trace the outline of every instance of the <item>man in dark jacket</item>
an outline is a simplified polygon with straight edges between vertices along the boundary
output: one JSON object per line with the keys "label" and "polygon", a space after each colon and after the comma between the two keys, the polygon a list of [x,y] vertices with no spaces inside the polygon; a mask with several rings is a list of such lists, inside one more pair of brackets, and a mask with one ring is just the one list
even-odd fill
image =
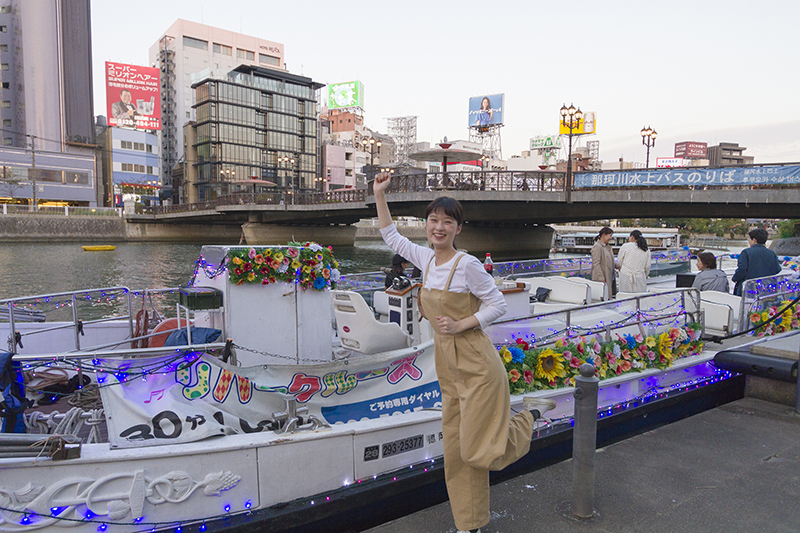
{"label": "man in dark jacket", "polygon": [[777,256],[773,251],[764,246],[768,236],[766,230],[762,229],[753,229],[748,234],[750,247],[742,251],[739,256],[737,269],[732,277],[732,281],[736,283],[735,287],[734,294],[741,296],[744,283],[747,280],[770,276],[780,273],[781,269]]}

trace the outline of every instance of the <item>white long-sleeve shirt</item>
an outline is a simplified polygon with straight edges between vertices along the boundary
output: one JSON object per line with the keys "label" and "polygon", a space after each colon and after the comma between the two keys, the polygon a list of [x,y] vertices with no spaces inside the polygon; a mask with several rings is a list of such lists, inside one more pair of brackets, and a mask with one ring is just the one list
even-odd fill
{"label": "white long-sleeve shirt", "polygon": [[[475,315],[480,324],[481,328],[485,328],[506,313],[507,305],[503,296],[495,284],[493,277],[487,274],[481,262],[473,256],[466,253],[457,266],[448,290],[459,293],[471,293],[481,300],[484,305]],[[399,233],[393,224],[381,230],[382,237],[388,246],[396,253],[407,259],[425,274],[427,269],[423,290],[444,289],[457,253],[451,260],[437,267],[434,258],[434,250],[414,243]]]}

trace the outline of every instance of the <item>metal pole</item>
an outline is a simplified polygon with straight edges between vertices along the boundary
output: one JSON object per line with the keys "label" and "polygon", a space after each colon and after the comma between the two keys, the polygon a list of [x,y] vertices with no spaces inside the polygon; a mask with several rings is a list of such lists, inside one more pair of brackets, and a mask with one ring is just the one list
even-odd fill
{"label": "metal pole", "polygon": [[568,154],[567,169],[565,189],[565,197],[566,203],[572,203],[571,192],[571,175],[572,165],[571,161],[572,147],[572,127],[570,123],[570,127],[568,137],[568,145],[569,143]]}
{"label": "metal pole", "polygon": [[598,393],[599,379],[595,377],[595,367],[585,362],[580,368],[580,376],[575,377],[576,387],[574,393],[575,403],[573,441],[573,496],[571,508],[572,514],[580,518],[591,518],[593,514],[596,444]]}
{"label": "metal pole", "polygon": [[797,378],[796,392],[795,409],[796,414],[800,414],[800,357],[798,363],[798,370],[796,378]]}
{"label": "metal pole", "polygon": [[32,196],[31,211],[36,211],[36,178],[35,155],[35,136],[31,136],[31,159],[32,163],[31,172],[32,192]]}

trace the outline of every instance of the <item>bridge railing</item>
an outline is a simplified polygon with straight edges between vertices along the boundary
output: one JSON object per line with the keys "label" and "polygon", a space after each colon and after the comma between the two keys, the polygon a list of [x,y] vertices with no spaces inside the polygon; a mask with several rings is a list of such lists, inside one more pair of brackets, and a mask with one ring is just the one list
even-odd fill
{"label": "bridge railing", "polygon": [[[513,191],[562,191],[564,187],[565,173],[552,171],[462,171],[460,172],[430,172],[425,174],[403,175],[393,176],[390,192],[419,192],[437,190]],[[368,186],[368,194],[372,195],[372,181]]]}
{"label": "bridge railing", "polygon": [[357,203],[365,201],[367,191],[362,189],[343,189],[323,192],[315,191],[281,191],[250,193],[237,193],[220,196],[214,200],[202,202],[145,208],[144,213],[157,214],[182,213],[209,210],[214,210],[218,207],[236,205],[313,205],[339,203]]}

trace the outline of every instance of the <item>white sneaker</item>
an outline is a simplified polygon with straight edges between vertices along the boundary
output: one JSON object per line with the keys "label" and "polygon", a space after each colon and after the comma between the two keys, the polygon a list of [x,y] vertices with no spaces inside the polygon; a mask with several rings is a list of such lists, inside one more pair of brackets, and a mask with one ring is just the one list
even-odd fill
{"label": "white sneaker", "polygon": [[528,410],[534,415],[534,419],[539,419],[546,412],[555,408],[557,403],[552,399],[529,396],[525,396],[523,399],[523,403],[524,409]]}
{"label": "white sneaker", "polygon": [[474,529],[476,530],[471,530],[467,531],[463,530],[458,530],[458,532],[456,533],[480,533],[480,529]]}

